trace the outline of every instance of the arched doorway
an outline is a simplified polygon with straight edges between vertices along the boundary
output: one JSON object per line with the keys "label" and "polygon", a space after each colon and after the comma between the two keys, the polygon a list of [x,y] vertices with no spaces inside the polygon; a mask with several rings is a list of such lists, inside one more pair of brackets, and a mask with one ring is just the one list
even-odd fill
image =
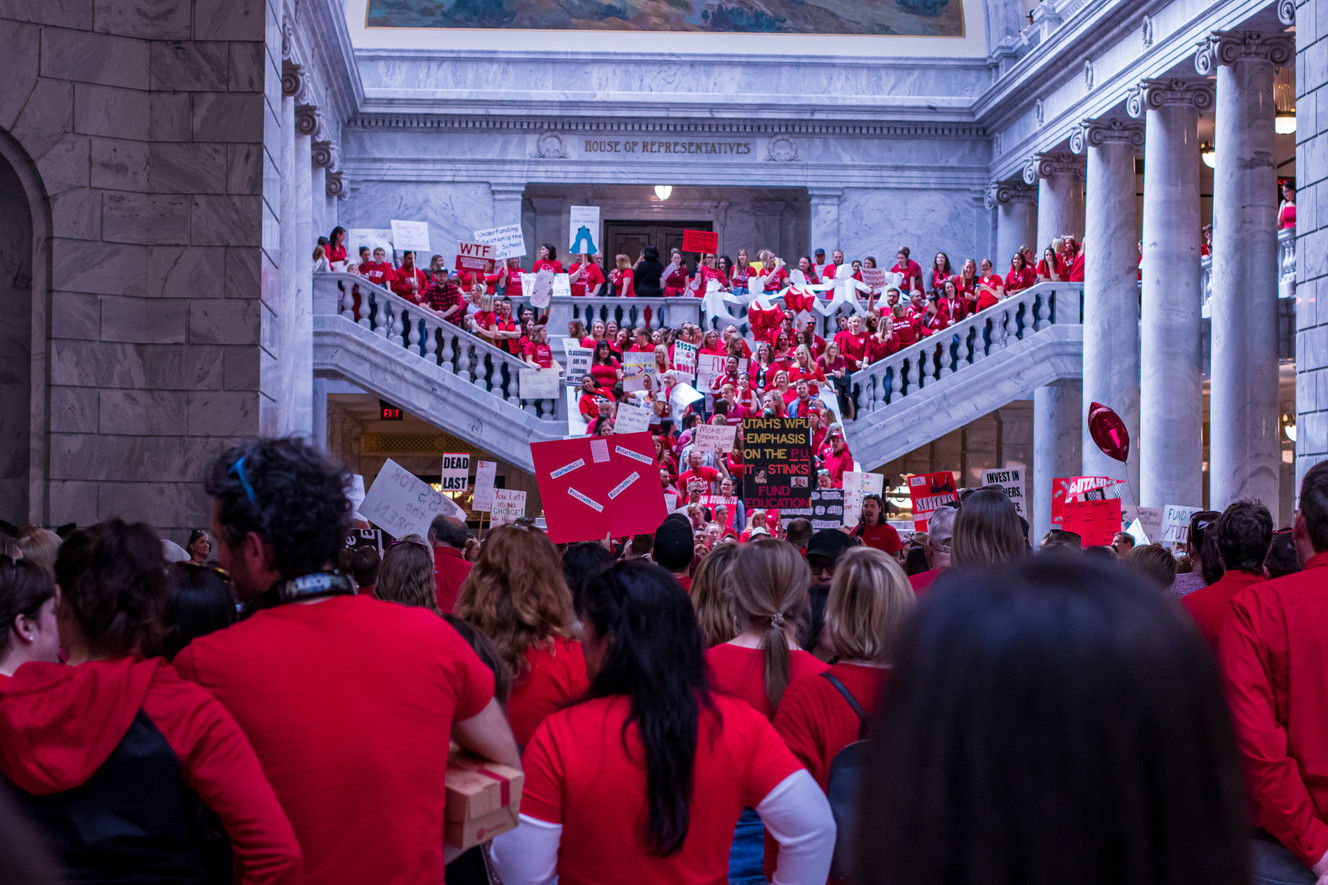
{"label": "arched doorway", "polygon": [[0,155],[0,312],[4,316],[0,323],[0,517],[20,525],[28,520],[30,512],[30,489],[31,447],[29,437],[32,415],[32,321],[33,241],[32,214],[22,182],[12,165]]}

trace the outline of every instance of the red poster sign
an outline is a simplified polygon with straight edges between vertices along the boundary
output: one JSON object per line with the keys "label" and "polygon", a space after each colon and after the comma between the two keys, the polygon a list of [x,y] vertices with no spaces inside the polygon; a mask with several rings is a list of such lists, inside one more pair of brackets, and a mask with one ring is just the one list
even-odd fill
{"label": "red poster sign", "polygon": [[949,471],[915,475],[908,477],[909,490],[914,514],[915,531],[926,531],[928,521],[932,513],[946,502],[959,500],[953,474]]}
{"label": "red poster sign", "polygon": [[488,260],[493,259],[494,248],[486,244],[459,242],[458,247],[455,268],[457,270],[486,270]]}
{"label": "red poster sign", "polygon": [[604,437],[584,437],[531,444],[531,452],[549,536],[553,542],[560,543],[603,539],[607,535],[618,537],[655,532],[666,517],[667,511],[655,461],[653,440],[648,431]]}
{"label": "red poster sign", "polygon": [[706,231],[684,230],[681,251],[685,252],[706,253],[713,253],[717,251],[718,236],[716,232]]}
{"label": "red poster sign", "polygon": [[1110,545],[1114,539],[1115,534],[1121,531],[1122,516],[1121,500],[1117,498],[1091,501],[1071,501],[1063,504],[1061,529],[1081,535],[1081,547],[1101,546]]}

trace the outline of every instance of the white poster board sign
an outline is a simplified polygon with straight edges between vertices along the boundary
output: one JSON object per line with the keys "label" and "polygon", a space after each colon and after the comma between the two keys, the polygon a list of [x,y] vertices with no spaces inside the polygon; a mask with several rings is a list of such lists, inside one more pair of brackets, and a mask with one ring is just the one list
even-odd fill
{"label": "white poster board sign", "polygon": [[410,473],[389,458],[376,478],[360,507],[361,514],[396,539],[414,533],[426,538],[432,519],[440,514],[465,519],[465,512],[447,497]]}
{"label": "white poster board sign", "polygon": [[629,352],[623,354],[622,369],[624,374],[623,383],[625,391],[638,391],[646,389],[645,375],[655,372],[655,357],[653,353]]}
{"label": "white poster board sign", "polygon": [[[532,306],[539,309],[544,309],[549,306],[551,297],[554,293],[555,275],[552,270],[545,268],[537,273],[521,273],[522,292],[530,296]],[[570,294],[570,290],[566,294]]]}
{"label": "white poster board sign", "polygon": [[[411,221],[394,219],[390,221],[393,237],[393,242],[399,251],[406,251],[427,252],[431,249],[429,237],[429,230],[427,221]],[[417,266],[425,266],[427,262],[417,262]]]}
{"label": "white poster board sign", "polygon": [[523,400],[556,399],[560,395],[561,381],[561,372],[558,368],[541,369],[532,367],[519,370],[519,398]]}
{"label": "white poster board sign", "polygon": [[567,358],[566,382],[580,388],[584,375],[590,374],[591,364],[593,353],[592,349],[573,344],[571,338],[564,338],[564,347]]}
{"label": "white poster board sign", "polygon": [[843,476],[843,487],[845,494],[844,514],[843,519],[846,526],[856,525],[861,515],[862,504],[866,495],[871,494],[882,495],[884,478],[882,474],[858,472],[846,472]]}
{"label": "white poster board sign", "polygon": [[460,453],[450,452],[443,455],[442,459],[440,485],[443,492],[464,492],[469,486],[469,471],[470,457],[469,453]]}
{"label": "white poster board sign", "polygon": [[673,388],[669,397],[669,402],[676,422],[680,422],[683,414],[690,404],[704,398],[704,395],[685,382],[679,382]]}
{"label": "white poster board sign", "polygon": [[613,434],[623,434],[648,431],[650,426],[650,419],[654,413],[652,408],[626,403],[620,403],[617,408],[613,430]]}
{"label": "white poster board sign", "polygon": [[553,278],[551,294],[554,296],[571,296],[570,281],[570,275],[566,273],[554,274]]}
{"label": "white poster board sign", "polygon": [[881,292],[885,285],[886,279],[886,273],[884,269],[880,268],[872,268],[864,266],[861,271],[862,282],[871,287],[874,292]]}
{"label": "white poster board sign", "polygon": [[1188,534],[1190,521],[1194,514],[1203,509],[1199,507],[1188,507],[1176,505],[1166,505],[1163,509],[1163,516],[1161,525],[1159,543],[1168,549],[1177,544],[1184,545],[1188,543]]}
{"label": "white poster board sign", "polygon": [[494,250],[493,257],[497,260],[509,258],[523,258],[526,254],[526,248],[521,224],[517,223],[483,230],[475,230],[474,235],[475,241],[493,246]]}
{"label": "white poster board sign", "polygon": [[695,449],[703,452],[726,453],[733,451],[735,443],[737,425],[706,425],[696,425],[693,430],[693,445]]}
{"label": "white poster board sign", "polygon": [[363,476],[358,474],[352,474],[350,477],[350,482],[346,490],[346,496],[351,505],[352,515],[356,518],[360,518],[359,508],[365,497],[366,493]]}
{"label": "white poster board sign", "polygon": [[492,505],[497,462],[479,460],[476,464],[475,483],[472,505],[472,509],[479,511],[489,511]]}
{"label": "white poster board sign", "polygon": [[[697,370],[696,375],[696,387],[706,390],[712,390],[714,379],[724,374],[728,356],[721,354],[698,354],[696,361]],[[738,364],[738,375],[746,373],[748,363],[747,359],[739,359]]]}
{"label": "white poster board sign", "polygon": [[525,516],[526,500],[527,493],[523,490],[495,489],[493,493],[492,507],[490,511],[490,523],[492,527],[513,523],[518,519]]}
{"label": "white poster board sign", "polygon": [[568,422],[568,437],[584,436],[588,433],[589,423],[579,410],[581,390],[579,386],[569,386],[565,388],[566,393]]}
{"label": "white poster board sign", "polygon": [[1024,467],[1012,467],[1002,469],[984,470],[982,474],[982,486],[998,486],[1004,490],[1011,501],[1015,506],[1017,514],[1025,519],[1029,518],[1025,493],[1026,471]]}
{"label": "white poster board sign", "polygon": [[569,241],[568,252],[572,255],[590,254],[594,255],[599,253],[598,243],[600,238],[600,208],[596,206],[580,206],[574,205],[570,207],[569,222]]}
{"label": "white poster board sign", "polygon": [[348,260],[357,263],[359,259],[359,251],[361,247],[368,247],[370,251],[370,261],[374,260],[371,255],[374,249],[381,248],[385,251],[385,259],[392,262],[394,258],[393,235],[392,229],[358,229],[352,228],[347,231],[347,240],[346,244]]}
{"label": "white poster board sign", "polygon": [[696,364],[698,352],[698,347],[692,343],[680,341],[676,341],[672,346],[673,351],[670,368],[678,379],[690,382],[696,378]]}

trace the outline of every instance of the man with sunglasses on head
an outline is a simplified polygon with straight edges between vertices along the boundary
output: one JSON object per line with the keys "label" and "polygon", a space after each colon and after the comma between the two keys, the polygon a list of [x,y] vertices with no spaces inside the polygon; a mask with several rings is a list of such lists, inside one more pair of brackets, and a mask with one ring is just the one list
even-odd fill
{"label": "man with sunglasses on head", "polygon": [[243,609],[239,624],[194,640],[173,662],[181,675],[204,686],[227,707],[249,739],[293,827],[303,855],[305,883],[435,883],[443,881],[444,777],[449,741],[495,762],[520,768],[520,758],[504,714],[494,699],[493,674],[448,624],[428,609],[400,606],[357,595],[354,582],[333,568],[350,525],[349,474],[331,466],[315,448],[299,439],[263,439],[226,452],[209,467],[204,486],[213,501],[213,531],[220,562],[227,569]]}

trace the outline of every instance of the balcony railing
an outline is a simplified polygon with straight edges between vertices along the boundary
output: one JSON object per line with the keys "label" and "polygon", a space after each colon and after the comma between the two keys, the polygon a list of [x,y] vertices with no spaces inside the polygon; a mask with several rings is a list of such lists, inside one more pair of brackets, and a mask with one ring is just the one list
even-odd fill
{"label": "balcony railing", "polygon": [[[1278,294],[1281,299],[1294,299],[1296,292],[1296,263],[1297,245],[1296,232],[1293,228],[1278,231],[1279,259]],[[1211,318],[1212,275],[1212,256],[1205,256],[1201,259],[1202,275],[1202,318]]]}

